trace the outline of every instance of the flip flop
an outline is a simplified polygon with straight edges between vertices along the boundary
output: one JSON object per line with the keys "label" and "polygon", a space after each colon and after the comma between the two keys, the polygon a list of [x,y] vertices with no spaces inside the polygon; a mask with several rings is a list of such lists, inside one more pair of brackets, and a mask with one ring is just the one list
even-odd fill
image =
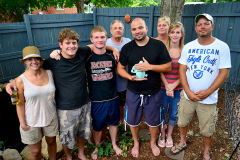
{"label": "flip flop", "polygon": [[181,147],[177,144],[176,143],[174,151],[175,150],[179,150],[179,151],[174,153],[172,150],[173,149],[170,149],[170,153],[173,155],[177,155],[183,151],[187,149],[188,145],[186,144],[185,146]]}
{"label": "flip flop", "polygon": [[173,146],[173,141],[172,140],[168,141],[167,139],[166,143],[166,147],[169,148]]}
{"label": "flip flop", "polygon": [[158,146],[163,148],[163,146],[164,148],[166,144],[165,139],[159,139],[158,142]]}

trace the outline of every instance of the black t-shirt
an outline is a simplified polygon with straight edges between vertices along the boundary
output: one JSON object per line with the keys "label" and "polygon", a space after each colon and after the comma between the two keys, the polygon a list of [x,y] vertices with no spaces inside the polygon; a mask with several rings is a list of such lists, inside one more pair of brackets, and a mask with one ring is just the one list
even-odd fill
{"label": "black t-shirt", "polygon": [[[143,57],[147,60],[149,64],[156,65],[164,64],[172,61],[171,60],[171,59],[165,45],[160,41],[155,39],[149,38],[149,42],[144,46],[138,46],[134,40],[123,46],[120,53],[120,62],[123,66],[127,66],[128,64],[128,73],[132,75],[135,75],[135,73],[131,73],[131,70],[134,65],[138,63],[142,60],[143,62]],[[148,71],[145,73],[148,74],[147,79],[149,80],[141,81],[128,81],[128,89],[133,92],[137,94],[151,95],[156,93],[160,90],[161,86],[160,72]]]}
{"label": "black t-shirt", "polygon": [[112,52],[108,51],[107,52],[101,55],[95,54],[93,51],[91,55],[87,60],[86,65],[88,84],[89,90],[89,94],[91,101],[96,102],[100,102],[107,101],[113,99],[117,97],[116,74],[116,62],[113,55],[112,56]]}
{"label": "black t-shirt", "polygon": [[54,81],[56,88],[56,92],[55,97],[57,108],[63,110],[70,110],[79,108],[90,101],[87,92],[87,87],[85,69],[85,63],[88,57],[91,53],[91,49],[89,47],[85,46],[86,47],[79,47],[79,49],[78,49],[75,57],[71,59],[68,59],[64,58],[61,54],[61,59],[59,60],[48,58],[43,62],[43,68],[46,69],[50,69],[53,73],[54,77]]}

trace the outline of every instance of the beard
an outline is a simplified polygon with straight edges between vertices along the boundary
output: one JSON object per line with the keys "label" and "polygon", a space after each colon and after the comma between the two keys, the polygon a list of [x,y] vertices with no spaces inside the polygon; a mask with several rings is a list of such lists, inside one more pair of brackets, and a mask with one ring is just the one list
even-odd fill
{"label": "beard", "polygon": [[137,35],[133,38],[137,41],[141,41],[143,40],[148,36],[146,34],[142,34],[142,37],[139,37],[138,39]]}
{"label": "beard", "polygon": [[208,36],[209,34],[209,32],[203,32],[205,33],[200,32],[199,31],[198,36],[203,38]]}
{"label": "beard", "polygon": [[203,38],[208,36],[206,35],[208,34],[199,34],[198,36]]}

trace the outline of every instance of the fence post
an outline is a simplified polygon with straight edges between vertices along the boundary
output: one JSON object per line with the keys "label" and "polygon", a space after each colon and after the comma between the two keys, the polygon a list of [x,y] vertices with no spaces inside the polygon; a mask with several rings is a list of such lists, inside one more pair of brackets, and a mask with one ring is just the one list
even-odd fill
{"label": "fence post", "polygon": [[93,8],[93,18],[94,26],[98,25],[97,24],[97,8]]}
{"label": "fence post", "polygon": [[30,22],[29,15],[24,14],[24,20],[26,27],[28,39],[29,45],[31,46],[35,45],[33,43],[33,35],[32,34]]}
{"label": "fence post", "polygon": [[153,31],[154,27],[153,29],[154,25],[153,27],[154,19],[154,7],[156,6],[152,5],[150,6],[149,21],[148,31],[150,35],[148,36],[153,37]]}

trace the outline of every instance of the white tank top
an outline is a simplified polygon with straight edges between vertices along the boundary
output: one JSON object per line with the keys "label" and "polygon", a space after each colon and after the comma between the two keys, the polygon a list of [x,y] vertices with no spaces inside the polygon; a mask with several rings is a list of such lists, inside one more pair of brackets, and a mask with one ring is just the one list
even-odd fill
{"label": "white tank top", "polygon": [[31,83],[23,74],[19,76],[22,78],[24,85],[25,109],[25,116],[26,124],[32,127],[44,127],[48,125],[49,125],[52,120],[56,115],[55,93],[55,87],[52,75],[50,70],[47,70],[48,75],[49,79],[49,83],[47,85],[43,86],[37,86]]}

